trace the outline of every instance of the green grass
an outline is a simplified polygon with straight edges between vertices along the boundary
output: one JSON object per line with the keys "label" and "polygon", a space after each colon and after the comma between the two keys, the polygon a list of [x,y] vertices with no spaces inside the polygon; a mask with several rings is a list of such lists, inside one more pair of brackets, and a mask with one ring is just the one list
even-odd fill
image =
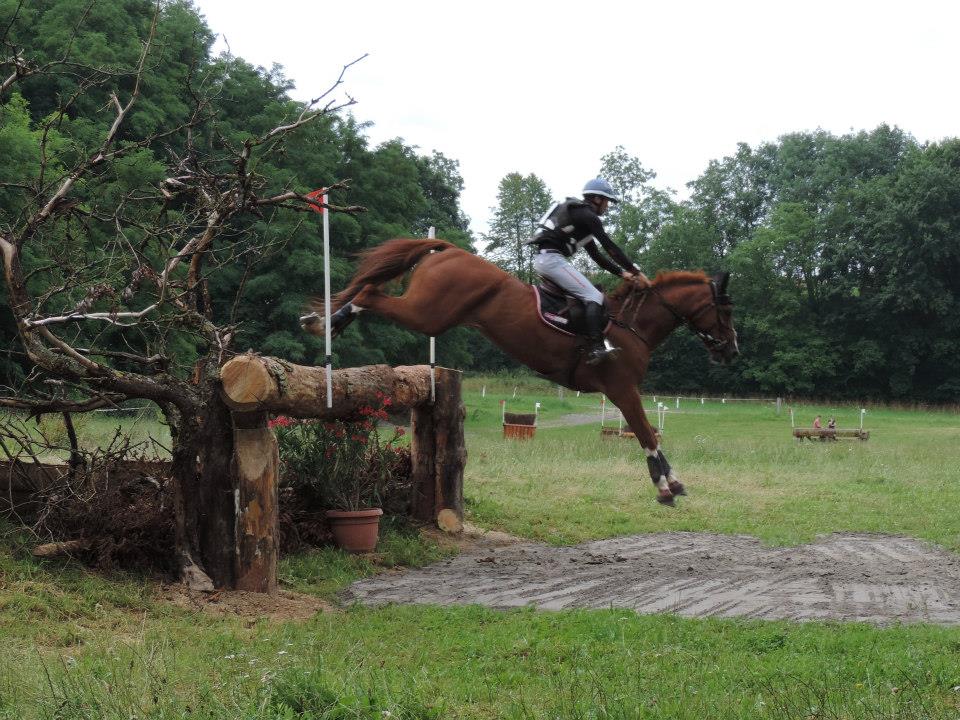
{"label": "green grass", "polygon": [[[870,408],[863,425],[872,432],[870,441],[798,442],[792,438],[788,410],[777,415],[774,404],[732,401],[727,403],[682,400],[679,412],[671,396],[664,427],[663,450],[690,492],[675,509],[656,507],[643,451],[635,440],[599,437],[599,423],[572,427],[539,427],[533,441],[506,441],[501,434],[499,400],[506,397],[508,405],[531,409],[541,401],[541,425],[570,413],[599,412],[599,396],[557,398],[555,386],[512,397],[512,388],[489,388],[485,399],[470,391],[465,397],[469,453],[465,481],[466,502],[472,518],[479,524],[561,545],[616,535],[677,530],[751,534],[770,544],[796,544],[829,532],[881,532],[919,537],[960,551],[960,485],[956,468],[960,465],[960,418],[957,414]],[[858,406],[796,406],[795,421],[808,427],[816,414],[837,417],[838,427],[859,427]],[[656,425],[656,410],[651,398],[646,399],[647,412]]]}
{"label": "green grass", "polygon": [[[213,616],[164,603],[154,582],[138,577],[101,577],[69,563],[31,559],[27,539],[8,531],[0,548],[0,718],[294,718],[960,718],[960,628],[686,619],[663,615],[644,617],[626,611],[503,612],[474,607],[349,607],[298,623]],[[599,396],[557,395],[556,386],[524,378],[466,378],[468,464],[465,485],[469,520],[556,544],[630,533],[681,530],[755,534],[767,543],[799,543],[832,531],[873,531],[921,537],[960,550],[956,467],[960,458],[960,418],[956,414],[871,408],[865,423],[873,434],[868,442],[798,443],[790,437],[789,415],[759,404],[684,402],[666,418],[663,448],[692,493],[674,510],[656,506],[642,453],[636,441],[600,438],[598,426],[545,427],[563,416],[599,410]],[[280,573],[285,587],[329,599],[354,579],[402,565],[437,561],[445,551],[398,525],[389,525],[376,557],[359,559],[328,549],[282,559]],[[501,437],[499,401],[505,397],[509,411],[528,412],[541,401],[541,426],[530,442],[507,442]],[[860,424],[857,407],[810,406],[796,409],[797,424],[809,425],[815,414],[836,415],[841,428]]]}

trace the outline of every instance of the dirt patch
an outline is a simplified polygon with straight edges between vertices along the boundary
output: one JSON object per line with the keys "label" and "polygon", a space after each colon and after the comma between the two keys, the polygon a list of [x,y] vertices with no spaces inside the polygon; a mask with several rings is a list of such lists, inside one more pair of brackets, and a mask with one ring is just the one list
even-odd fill
{"label": "dirt patch", "polygon": [[253,622],[262,618],[278,621],[308,620],[320,612],[337,612],[336,608],[314,596],[282,590],[272,596],[268,594],[240,591],[196,592],[188,590],[182,585],[163,586],[160,595],[162,599],[181,608],[221,617],[226,616],[237,616]]}
{"label": "dirt patch", "polygon": [[[587,413],[567,414],[558,419],[542,421],[537,424],[540,428],[562,427],[589,424],[595,423],[599,426],[602,416],[600,412]],[[606,420],[609,422],[612,418],[615,423],[617,416],[607,413]]]}
{"label": "dirt patch", "polygon": [[721,616],[771,619],[863,621],[881,625],[898,622],[960,623],[960,556],[916,539],[870,534],[834,534],[807,545],[785,548],[763,547],[756,538],[698,533],[662,533],[591,542],[571,547],[555,547],[527,542],[498,545],[467,542],[461,555],[425,568],[358,581],[345,594],[348,600],[374,605],[389,603],[478,604],[496,608],[531,606],[547,609],[622,607],[645,613],[667,612],[692,617]]}

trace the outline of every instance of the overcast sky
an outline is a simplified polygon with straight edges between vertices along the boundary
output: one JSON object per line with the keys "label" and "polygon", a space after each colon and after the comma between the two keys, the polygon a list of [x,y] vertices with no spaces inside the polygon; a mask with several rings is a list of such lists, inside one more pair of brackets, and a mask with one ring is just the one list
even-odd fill
{"label": "overcast sky", "polygon": [[658,174],[657,183],[686,197],[685,184],[699,176],[710,161],[734,153],[737,141],[755,145],[788,132],[821,128],[839,134],[889,123],[910,132],[921,142],[959,135],[960,3],[949,0],[876,1],[816,0],[622,2],[438,1],[385,2],[370,0],[331,3],[296,0],[194,0],[211,27],[237,56],[266,67],[279,62],[296,86],[292,96],[304,101],[328,89],[344,65],[367,52],[369,56],[348,71],[342,90],[358,100],[352,111],[358,119],[372,121],[371,144],[399,136],[426,154],[435,149],[458,161],[465,185],[461,203],[477,233],[486,230],[500,179],[509,172],[537,173],[557,198],[578,194],[584,182],[598,172],[601,156],[620,145]]}

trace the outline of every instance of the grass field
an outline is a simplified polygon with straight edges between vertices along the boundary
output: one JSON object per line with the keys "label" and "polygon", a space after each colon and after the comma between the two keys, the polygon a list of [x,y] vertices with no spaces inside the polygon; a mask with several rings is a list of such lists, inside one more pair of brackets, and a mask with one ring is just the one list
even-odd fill
{"label": "grass field", "polygon": [[[66,562],[40,562],[30,559],[28,539],[8,528],[0,553],[0,717],[417,718],[960,718],[960,629],[917,625],[880,628],[856,624],[697,620],[614,611],[541,612],[429,607],[343,608],[302,622],[218,616],[174,606],[160,599],[156,584],[143,578],[97,576]],[[869,442],[797,443],[790,435],[789,415],[763,403],[682,401],[665,419],[664,450],[692,493],[675,510],[658,506],[636,441],[600,438],[598,424],[547,427],[569,415],[599,411],[599,396],[557,396],[556,387],[535,381],[465,380],[468,461],[465,485],[468,519],[479,525],[557,544],[630,533],[681,530],[752,534],[771,544],[799,543],[832,531],[873,531],[921,537],[960,551],[959,489],[960,415],[944,412],[915,412],[870,408],[864,424],[873,432]],[[392,527],[375,561],[324,551],[283,559],[281,575],[286,587],[329,599],[351,580],[390,566],[436,561],[443,551],[401,527]],[[533,441],[507,443],[501,438],[499,400],[506,398],[508,411],[527,412],[540,401],[541,425]],[[858,407],[807,406],[794,408],[797,424],[809,425],[815,414],[836,415],[839,427],[859,426]],[[111,432],[108,424],[90,430],[91,443]]]}

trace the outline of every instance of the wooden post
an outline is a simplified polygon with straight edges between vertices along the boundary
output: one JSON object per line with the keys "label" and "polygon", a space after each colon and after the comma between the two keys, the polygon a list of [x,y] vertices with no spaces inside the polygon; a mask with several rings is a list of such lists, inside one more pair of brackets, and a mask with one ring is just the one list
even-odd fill
{"label": "wooden post", "polygon": [[279,547],[278,532],[278,446],[273,432],[268,426],[268,413],[262,411],[245,413],[233,412],[233,433],[234,453],[232,468],[235,476],[236,552],[235,565],[236,589],[273,594],[277,593],[277,567]]}
{"label": "wooden post", "polygon": [[414,517],[426,522],[437,522],[444,511],[450,511],[455,518],[441,523],[445,529],[458,530],[463,518],[463,472],[466,461],[466,449],[464,437],[465,408],[461,399],[461,373],[447,368],[437,368],[436,397],[434,405],[419,405],[412,408],[411,421],[412,428],[411,450],[413,470],[414,493],[412,508]]}

